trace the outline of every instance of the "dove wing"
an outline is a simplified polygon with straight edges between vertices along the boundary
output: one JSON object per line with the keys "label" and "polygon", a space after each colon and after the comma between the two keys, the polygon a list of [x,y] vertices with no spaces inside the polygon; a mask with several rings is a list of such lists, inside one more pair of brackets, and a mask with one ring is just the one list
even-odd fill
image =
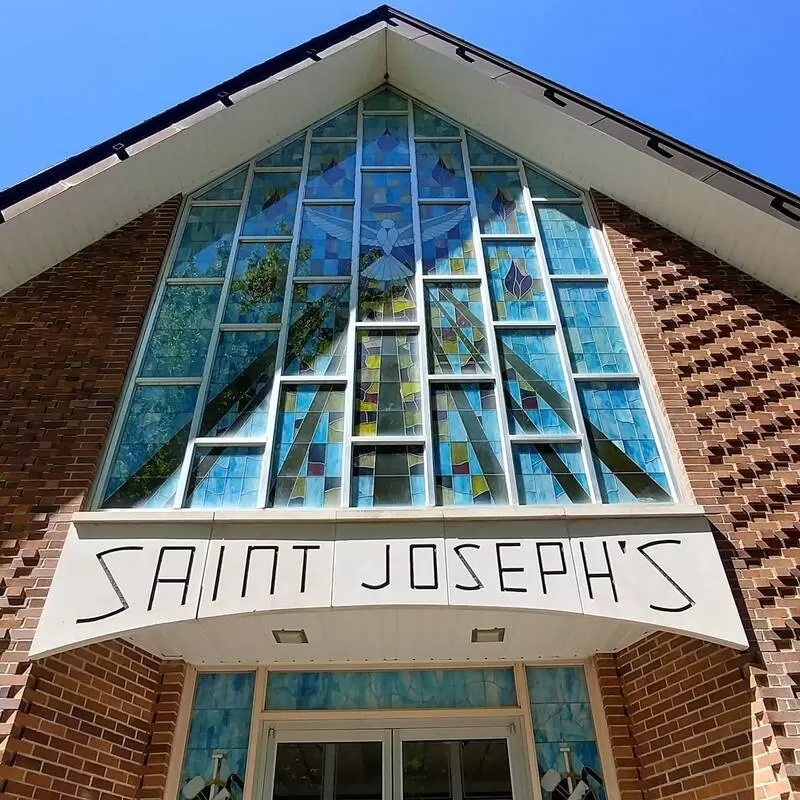
{"label": "dove wing", "polygon": [[460,222],[465,217],[468,212],[468,206],[460,205],[442,215],[428,220],[423,220],[421,224],[421,234],[423,242],[434,239],[448,232]]}
{"label": "dove wing", "polygon": [[306,212],[310,220],[319,228],[327,234],[339,240],[348,240],[352,238],[352,223],[316,209],[312,207],[306,207]]}
{"label": "dove wing", "polygon": [[406,246],[413,245],[414,241],[413,224],[410,224],[398,229],[398,237],[395,243],[395,246]]}

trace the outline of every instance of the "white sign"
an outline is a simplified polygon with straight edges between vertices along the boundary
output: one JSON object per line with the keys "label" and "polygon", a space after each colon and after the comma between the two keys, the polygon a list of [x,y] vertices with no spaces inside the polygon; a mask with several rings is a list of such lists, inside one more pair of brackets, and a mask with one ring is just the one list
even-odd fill
{"label": "white sign", "polygon": [[73,529],[67,541],[33,642],[32,655],[39,656],[80,644],[166,623],[254,612],[377,606],[447,606],[522,609],[563,612],[639,622],[649,626],[683,632],[743,648],[747,643],[711,533],[623,534],[615,536],[483,538],[453,537],[398,538],[336,537],[313,539],[274,538],[144,539],[79,538]]}

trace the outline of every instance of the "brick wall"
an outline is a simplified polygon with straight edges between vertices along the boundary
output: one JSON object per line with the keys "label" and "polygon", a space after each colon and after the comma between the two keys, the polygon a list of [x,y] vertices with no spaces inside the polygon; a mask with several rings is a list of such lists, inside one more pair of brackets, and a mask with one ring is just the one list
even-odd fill
{"label": "brick wall", "polygon": [[[92,481],[180,203],[175,198],[132,222],[0,299],[0,785],[2,798],[109,800],[135,797],[156,708],[159,667],[151,658],[117,643],[78,650],[31,667],[26,656],[72,513],[80,508]],[[114,737],[119,735],[130,744],[130,755],[109,755],[103,747],[124,748]],[[85,691],[77,678],[89,676]],[[130,693],[138,695],[133,709]]]}
{"label": "brick wall", "polygon": [[[800,306],[609,198],[596,194],[592,197],[624,284],[626,294],[696,500],[707,510],[735,596],[746,615],[752,653],[743,656],[723,648],[667,634],[656,635],[613,657],[631,737],[618,733],[617,758],[628,764],[631,746],[639,769],[640,790],[645,798],[785,798],[798,789],[800,734],[800,503]],[[612,676],[606,675],[607,705],[621,714]]]}

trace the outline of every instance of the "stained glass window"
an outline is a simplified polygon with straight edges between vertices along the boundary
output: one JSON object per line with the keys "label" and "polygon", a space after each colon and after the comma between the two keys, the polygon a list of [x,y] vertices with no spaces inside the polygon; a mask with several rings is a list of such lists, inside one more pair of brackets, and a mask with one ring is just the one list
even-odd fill
{"label": "stained glass window", "polygon": [[95,502],[102,507],[382,506],[668,502],[673,498],[672,482],[635,357],[623,326],[581,192],[387,86],[267,151],[189,196],[121,409]]}

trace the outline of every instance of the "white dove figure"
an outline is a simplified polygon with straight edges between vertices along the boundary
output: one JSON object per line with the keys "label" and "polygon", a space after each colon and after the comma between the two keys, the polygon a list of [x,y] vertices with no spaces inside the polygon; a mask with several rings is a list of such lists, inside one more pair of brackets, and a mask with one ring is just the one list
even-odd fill
{"label": "white dove figure", "polygon": [[[394,220],[385,219],[376,224],[361,223],[361,244],[380,248],[383,254],[362,271],[363,275],[375,281],[386,283],[406,278],[413,274],[413,269],[391,254],[395,248],[412,245],[414,240],[412,223],[398,229]],[[428,241],[446,233],[459,223],[468,212],[468,205],[455,206],[453,210],[429,220],[421,220],[422,241]],[[345,220],[308,206],[306,212],[313,224],[335,239],[346,240],[352,236],[352,225]]]}

